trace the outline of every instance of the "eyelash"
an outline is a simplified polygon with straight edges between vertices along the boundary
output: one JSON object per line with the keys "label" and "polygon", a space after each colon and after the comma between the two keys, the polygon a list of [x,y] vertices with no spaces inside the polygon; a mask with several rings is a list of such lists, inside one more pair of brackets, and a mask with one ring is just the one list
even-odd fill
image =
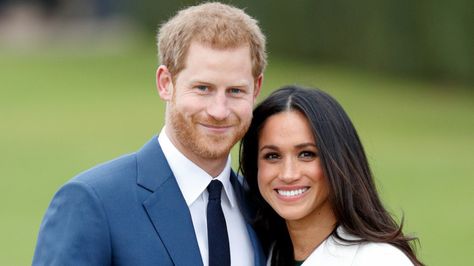
{"label": "eyelash", "polygon": [[263,155],[263,159],[268,160],[274,160],[280,158],[280,156],[278,154],[274,152],[269,152],[271,153],[267,153]]}
{"label": "eyelash", "polygon": [[[237,96],[243,94],[245,91],[243,89],[237,88],[229,88],[227,91],[227,93],[234,95],[232,96]],[[197,85],[199,86],[195,86],[194,88],[203,93],[206,92],[208,92],[210,90],[209,86],[203,85]]]}
{"label": "eyelash", "polygon": [[[303,151],[298,154],[298,158],[308,159],[312,159],[318,157],[318,153],[317,152],[309,151]],[[278,153],[274,152],[268,152],[270,153],[266,153],[261,157],[265,160],[270,160],[268,161],[279,159],[280,157],[280,155]]]}
{"label": "eyelash", "polygon": [[238,88],[230,88],[229,91],[229,93],[234,94],[239,94],[243,92],[243,90]]}
{"label": "eyelash", "polygon": [[199,85],[195,87],[197,90],[201,91],[205,91],[209,89],[208,86],[203,85]]}
{"label": "eyelash", "polygon": [[[311,151],[302,151],[301,153],[300,151],[299,157],[303,157],[305,158],[309,157],[314,158],[318,156],[319,155],[315,152]],[[305,154],[307,156],[302,156]]]}

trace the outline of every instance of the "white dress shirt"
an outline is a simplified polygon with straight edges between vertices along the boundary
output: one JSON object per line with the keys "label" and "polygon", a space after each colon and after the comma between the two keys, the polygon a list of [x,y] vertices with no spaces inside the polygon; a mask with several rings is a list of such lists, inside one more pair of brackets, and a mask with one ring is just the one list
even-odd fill
{"label": "white dress shirt", "polygon": [[[176,179],[180,189],[189,208],[196,236],[204,266],[208,266],[208,254],[207,211],[208,196],[207,187],[214,178],[183,155],[173,144],[165,132],[165,128],[163,128],[159,135],[158,140],[169,165]],[[222,182],[223,188],[221,199],[221,204],[226,221],[230,245],[231,265],[254,265],[254,254],[251,241],[249,237],[245,221],[240,211],[233,187],[230,182],[231,164],[231,159],[229,155],[226,165],[223,171],[215,178]]]}

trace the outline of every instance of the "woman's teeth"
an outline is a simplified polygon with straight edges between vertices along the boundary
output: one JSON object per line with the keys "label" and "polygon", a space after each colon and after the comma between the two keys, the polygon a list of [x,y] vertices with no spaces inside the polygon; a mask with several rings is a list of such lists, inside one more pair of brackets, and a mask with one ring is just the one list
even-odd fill
{"label": "woman's teeth", "polygon": [[308,188],[300,188],[302,189],[290,190],[285,190],[277,189],[277,193],[282,196],[287,197],[291,197],[298,196],[302,194],[308,190]]}

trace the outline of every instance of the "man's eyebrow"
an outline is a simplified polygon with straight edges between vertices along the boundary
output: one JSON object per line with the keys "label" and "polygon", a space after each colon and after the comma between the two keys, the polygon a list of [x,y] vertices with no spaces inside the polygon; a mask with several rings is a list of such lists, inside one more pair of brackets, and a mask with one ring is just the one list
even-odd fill
{"label": "man's eyebrow", "polygon": [[200,84],[209,86],[213,86],[213,84],[209,82],[204,81],[197,79],[195,80],[191,80],[190,83],[193,84]]}

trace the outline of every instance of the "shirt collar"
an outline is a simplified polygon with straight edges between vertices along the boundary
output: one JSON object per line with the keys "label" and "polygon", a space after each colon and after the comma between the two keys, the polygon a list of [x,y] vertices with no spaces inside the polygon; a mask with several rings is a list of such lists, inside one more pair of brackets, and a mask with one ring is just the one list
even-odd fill
{"label": "shirt collar", "polygon": [[[165,132],[165,128],[164,126],[158,137],[158,141],[161,147],[169,165],[177,181],[179,187],[189,208],[206,190],[207,187],[214,178],[182,154],[173,144]],[[222,172],[215,178],[222,182],[226,197],[222,199],[225,202],[229,203],[232,208],[236,205],[236,197],[230,180],[231,168],[231,156],[229,155],[226,164]]]}

